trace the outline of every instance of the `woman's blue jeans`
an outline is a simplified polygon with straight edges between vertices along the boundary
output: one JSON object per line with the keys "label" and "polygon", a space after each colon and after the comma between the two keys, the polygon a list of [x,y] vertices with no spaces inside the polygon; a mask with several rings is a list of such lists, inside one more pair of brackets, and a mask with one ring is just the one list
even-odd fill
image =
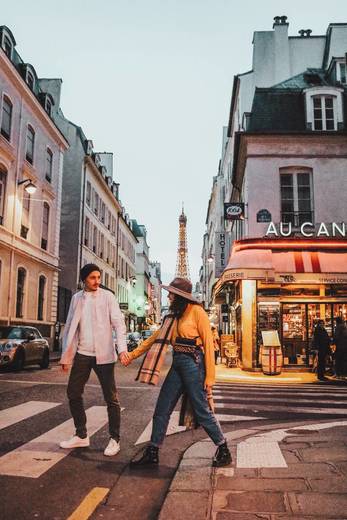
{"label": "woman's blue jeans", "polygon": [[161,445],[165,437],[171,414],[183,392],[187,393],[199,424],[203,427],[214,443],[218,446],[224,443],[225,439],[218,421],[209,407],[206,391],[204,390],[205,370],[203,353],[199,354],[198,362],[195,361],[193,357],[187,354],[173,352],[173,363],[163,384],[157,402],[153,418],[153,425],[151,439],[151,444],[158,447]]}

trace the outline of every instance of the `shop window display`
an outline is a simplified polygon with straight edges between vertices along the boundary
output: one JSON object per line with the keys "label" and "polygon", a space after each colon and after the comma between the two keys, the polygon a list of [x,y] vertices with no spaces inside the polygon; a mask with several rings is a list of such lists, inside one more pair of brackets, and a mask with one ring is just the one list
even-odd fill
{"label": "shop window display", "polygon": [[294,365],[306,365],[307,348],[306,350],[307,340],[306,317],[305,304],[283,304],[282,311],[282,330],[284,362],[285,365],[291,364]]}

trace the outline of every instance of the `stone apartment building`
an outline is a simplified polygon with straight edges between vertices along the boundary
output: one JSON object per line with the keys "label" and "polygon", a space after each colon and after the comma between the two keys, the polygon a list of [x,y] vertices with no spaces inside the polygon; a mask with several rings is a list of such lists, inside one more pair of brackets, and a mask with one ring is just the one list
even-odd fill
{"label": "stone apartment building", "polygon": [[57,320],[57,306],[59,263],[59,239],[61,212],[63,157],[69,145],[66,139],[55,123],[52,110],[59,110],[59,99],[54,100],[45,87],[46,81],[39,78],[33,66],[23,61],[16,49],[16,41],[9,28],[1,25],[0,30],[0,324],[22,324],[36,326],[46,338],[52,339],[54,335],[54,326]]}

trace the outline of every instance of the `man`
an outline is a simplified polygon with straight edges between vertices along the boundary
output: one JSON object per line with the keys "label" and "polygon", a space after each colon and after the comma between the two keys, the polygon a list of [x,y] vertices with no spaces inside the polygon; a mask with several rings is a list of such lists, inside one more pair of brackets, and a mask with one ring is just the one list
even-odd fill
{"label": "man", "polygon": [[328,334],[324,326],[324,321],[320,319],[317,324],[314,333],[313,342],[313,346],[318,352],[318,357],[317,376],[319,381],[325,381],[326,358],[330,352],[330,339]]}
{"label": "man", "polygon": [[99,267],[94,264],[87,264],[80,270],[80,277],[84,285],[84,290],[80,291],[73,296],[70,306],[63,337],[62,356],[60,362],[63,371],[68,371],[72,364],[67,391],[70,408],[76,431],[73,437],[60,443],[60,447],[66,449],[89,446],[90,442],[87,434],[86,419],[82,396],[92,368],[95,372],[101,385],[108,413],[110,440],[104,452],[106,456],[116,455],[120,449],[120,406],[117,395],[114,373],[116,354],[113,336],[115,330],[117,338],[117,349],[121,363],[125,364],[127,358],[126,331],[124,319],[114,295],[110,291],[100,288],[101,275]]}

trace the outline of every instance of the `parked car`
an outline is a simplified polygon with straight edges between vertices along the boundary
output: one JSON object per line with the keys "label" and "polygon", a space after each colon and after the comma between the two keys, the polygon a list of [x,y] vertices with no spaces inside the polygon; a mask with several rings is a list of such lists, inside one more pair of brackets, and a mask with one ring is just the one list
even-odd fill
{"label": "parked car", "polygon": [[40,368],[44,369],[49,367],[49,345],[46,339],[44,339],[36,328],[24,326],[0,326],[0,367],[9,366],[17,370],[21,370],[27,365],[38,364]]}
{"label": "parked car", "polygon": [[141,335],[137,332],[127,333],[127,347],[129,352],[135,349],[138,345],[141,340]]}
{"label": "parked car", "polygon": [[151,330],[144,330],[142,331],[141,332],[141,336],[142,340],[145,340],[149,338],[153,333],[153,331]]}

